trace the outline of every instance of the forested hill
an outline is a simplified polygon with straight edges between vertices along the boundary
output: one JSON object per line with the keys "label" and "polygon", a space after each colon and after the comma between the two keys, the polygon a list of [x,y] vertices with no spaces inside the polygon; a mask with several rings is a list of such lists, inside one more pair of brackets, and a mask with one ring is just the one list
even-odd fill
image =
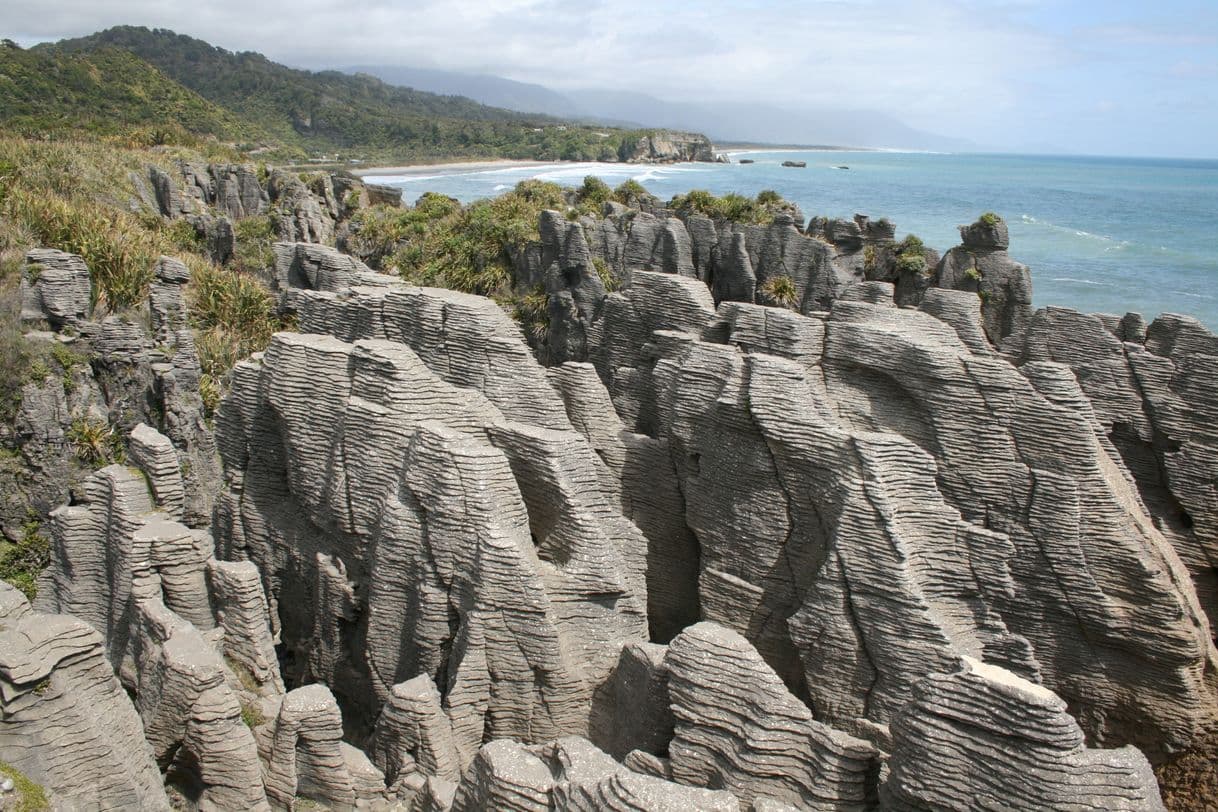
{"label": "forested hill", "polygon": [[[570,126],[557,119],[484,106],[464,97],[439,95],[391,85],[369,76],[292,69],[252,52],[235,53],[169,30],[122,26],[81,38],[40,45],[26,52],[12,46],[0,50],[0,123],[28,127],[44,123],[70,126],[75,116],[88,120],[87,127],[103,131],[127,125],[175,122],[191,132],[215,135],[225,141],[261,143],[305,157],[340,152],[347,156],[411,159],[464,156],[615,161],[634,158],[638,143],[649,132]],[[53,92],[68,75],[70,93]],[[139,61],[123,60],[117,55],[121,50]]]}
{"label": "forested hill", "polygon": [[264,140],[269,136],[261,127],[187,89],[132,53],[116,48],[102,47],[87,53],[66,54],[50,50],[24,50],[8,43],[0,46],[0,125],[11,131],[40,136],[89,133],[104,135],[129,134],[140,128],[177,127],[193,133],[237,141]]}

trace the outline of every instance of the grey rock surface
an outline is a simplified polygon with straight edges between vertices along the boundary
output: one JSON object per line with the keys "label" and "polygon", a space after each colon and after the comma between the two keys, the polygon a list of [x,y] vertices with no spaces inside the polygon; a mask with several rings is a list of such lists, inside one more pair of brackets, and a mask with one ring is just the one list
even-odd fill
{"label": "grey rock surface", "polygon": [[91,281],[88,268],[79,256],[52,249],[40,248],[28,251],[22,271],[20,284],[22,320],[28,322],[46,321],[54,330],[76,326],[86,319],[91,310]]}
{"label": "grey rock surface", "polygon": [[1027,267],[1011,259],[1007,252],[1008,243],[1006,223],[997,217],[991,223],[984,217],[971,225],[959,227],[963,244],[946,252],[935,271],[935,285],[948,289],[976,291],[982,300],[983,327],[989,339],[996,345],[1008,336],[1023,329],[1032,313],[1031,277]]}
{"label": "grey rock surface", "polygon": [[966,657],[956,672],[929,676],[915,687],[909,702],[893,722],[893,750],[888,762],[888,777],[880,792],[884,808],[898,810],[1054,809],[1069,810],[1164,810],[1156,782],[1145,756],[1130,745],[1113,751],[1086,748],[1082,732],[1066,710],[1066,704],[1052,692],[999,668]]}
{"label": "grey rock surface", "polygon": [[[486,738],[513,736],[529,740],[586,732],[591,693],[615,662],[617,645],[646,636],[645,538],[623,515],[607,466],[569,421],[564,403],[503,312],[486,300],[445,291],[394,286],[347,295],[315,292],[301,296],[301,329],[338,328],[354,344],[320,334],[278,335],[262,358],[239,366],[218,423],[229,484],[214,525],[222,552],[256,561],[277,600],[271,604],[286,647],[300,652],[301,673],[286,676],[323,680],[332,686],[351,724],[371,726],[393,685],[426,673],[441,687],[457,745],[467,761]],[[315,381],[304,398],[303,379]]]}
{"label": "grey rock surface", "polygon": [[15,767],[48,792],[48,799],[56,808],[141,809],[170,809],[150,746],[145,740],[140,719],[110,667],[101,635],[87,624],[72,617],[32,611],[21,592],[0,581],[0,759]]}
{"label": "grey rock surface", "polygon": [[[736,303],[713,320],[708,307],[681,324],[679,298],[667,292],[662,309],[648,303],[678,277],[639,274],[630,290],[607,300],[604,326],[594,325],[593,359],[628,427],[666,442],[698,549],[698,593],[702,617],[728,625],[745,635],[790,686],[805,686],[818,717],[882,743],[886,726],[920,676],[947,669],[961,655],[981,656],[1061,692],[1088,733],[1103,743],[1136,743],[1151,750],[1185,748],[1214,717],[1213,646],[1182,563],[1144,512],[1120,460],[1097,438],[1094,420],[1077,409],[1082,394],[1044,393],[980,342],[975,309],[951,308],[950,323],[891,305],[839,300],[828,317],[768,319],[770,311]],[[669,321],[647,324],[644,315],[660,311]],[[741,556],[740,538],[749,538],[748,555]]]}
{"label": "grey rock surface", "polygon": [[1193,319],[1165,314],[1148,327],[1137,313],[1116,320],[1054,307],[1036,311],[1024,332],[1011,336],[1003,346],[1003,354],[1026,371],[1047,361],[1067,366],[1090,406],[1101,441],[1109,442],[1132,476],[1144,506],[1161,532],[1169,539],[1192,576],[1201,604],[1209,618],[1211,630],[1218,629],[1218,502],[1212,485],[1218,475],[1218,439],[1213,430],[1218,392],[1214,371],[1218,368],[1218,338]]}
{"label": "grey rock surface", "polygon": [[742,636],[717,624],[703,622],[689,627],[672,641],[665,659],[676,732],[668,748],[671,773],[675,782],[697,787],[724,787],[747,805],[763,798],[805,809],[860,810],[873,806],[879,754],[871,745],[816,721],[806,706],[787,691],[775,673]]}

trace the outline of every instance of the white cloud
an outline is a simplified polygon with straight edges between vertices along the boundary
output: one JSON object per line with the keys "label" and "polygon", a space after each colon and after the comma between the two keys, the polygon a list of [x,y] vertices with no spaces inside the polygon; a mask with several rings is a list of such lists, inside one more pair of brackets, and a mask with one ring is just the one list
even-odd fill
{"label": "white cloud", "polygon": [[[1147,75],[1142,65],[1122,62],[1128,53],[1152,54],[1218,42],[1215,21],[1168,13],[1171,0],[1145,12],[1155,24],[1135,24],[1100,6],[1085,11],[1048,0],[1001,0],[987,4],[957,0],[781,0],[744,2],[723,0],[576,0],[269,0],[211,0],[207,3],[155,0],[0,0],[0,35],[25,41],[81,35],[122,23],[170,28],[232,50],[256,50],[280,62],[314,68],[361,64],[395,64],[490,73],[555,88],[603,87],[644,92],[670,100],[766,102],[794,109],[825,107],[883,110],[914,127],[996,143],[1032,120],[1061,132],[1035,132],[1035,138],[1076,138],[1070,115],[1116,93],[1134,107],[1138,91],[1153,100],[1160,88],[1129,86],[1129,76]],[[1207,81],[1211,59],[1176,56],[1159,61],[1159,72],[1182,83]],[[1214,115],[1200,110],[1193,128],[1201,132]]]}
{"label": "white cloud", "polygon": [[721,2],[656,3],[639,0],[570,3],[559,0],[494,0],[475,2],[342,2],[327,0],[257,3],[215,0],[205,4],[140,0],[100,3],[75,0],[0,0],[0,26],[24,39],[79,35],[122,23],[172,28],[233,50],[257,50],[284,62],[311,67],[380,62],[488,72],[556,87],[609,86],[692,100],[732,97],[771,102],[844,105],[906,111],[924,124],[963,105],[1008,105],[1007,81],[1014,70],[1052,65],[1060,57],[1052,40],[994,14],[982,14],[955,2],[790,2],[744,4]]}

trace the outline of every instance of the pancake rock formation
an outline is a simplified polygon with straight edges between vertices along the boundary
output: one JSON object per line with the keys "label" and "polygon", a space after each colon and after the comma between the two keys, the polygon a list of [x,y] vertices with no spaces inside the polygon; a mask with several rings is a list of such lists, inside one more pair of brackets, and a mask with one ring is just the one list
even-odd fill
{"label": "pancake rock formation", "polygon": [[[550,810],[1166,809],[1154,770],[1177,769],[1171,809],[1203,808],[1216,765],[1200,759],[1218,727],[1218,653],[1215,649],[1216,338],[1189,319],[1031,312],[1028,270],[1009,258],[1005,224],[989,215],[962,229],[962,245],[941,257],[882,221],[809,219],[789,205],[763,224],[741,224],[657,205],[606,203],[602,218],[543,213],[537,241],[512,254],[519,284],[547,290],[552,329],[536,346],[492,299],[406,284],[326,245],[348,204],[376,190],[279,174],[262,181],[239,168],[182,166],[182,177],[152,176],[165,216],[237,219],[275,204],[281,238],[265,277],[296,326],[235,367],[212,425],[200,407],[198,356],[183,314],[187,267],[164,257],[149,296],[149,329],[116,316],[93,322],[77,257],[32,253],[24,276],[23,317],[63,346],[89,345],[79,387],[52,376],[27,386],[19,419],[24,454],[50,483],[52,555],[33,601],[0,584],[0,756],[67,808]],[[73,419],[98,413],[120,427],[125,459],[67,482],[57,474]]]}

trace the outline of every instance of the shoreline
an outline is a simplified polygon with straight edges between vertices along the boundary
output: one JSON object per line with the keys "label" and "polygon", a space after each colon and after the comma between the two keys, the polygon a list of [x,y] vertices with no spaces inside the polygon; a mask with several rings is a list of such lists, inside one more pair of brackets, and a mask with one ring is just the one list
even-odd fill
{"label": "shoreline", "polygon": [[496,170],[545,166],[564,162],[552,161],[504,159],[492,159],[490,160],[422,164],[389,166],[377,166],[348,170],[351,174],[361,178],[370,176],[389,175],[404,177],[438,174],[455,174],[465,172],[483,170]]}

